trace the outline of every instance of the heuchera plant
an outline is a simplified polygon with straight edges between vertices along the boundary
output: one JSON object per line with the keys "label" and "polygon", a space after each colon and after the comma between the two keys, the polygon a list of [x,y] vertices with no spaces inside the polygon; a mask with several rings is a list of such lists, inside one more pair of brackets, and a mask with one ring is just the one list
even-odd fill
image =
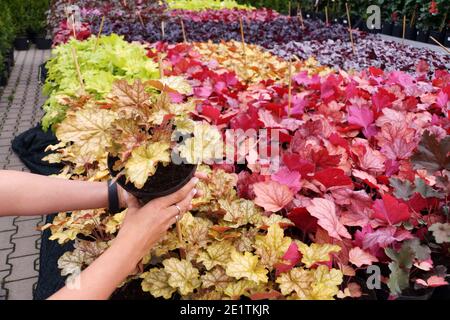
{"label": "heuchera plant", "polygon": [[63,119],[67,108],[64,104],[65,99],[79,95],[80,87],[80,80],[77,75],[76,66],[72,50],[76,49],[76,56],[80,69],[81,76],[84,84],[83,88],[84,92],[100,99],[111,90],[113,82],[120,79],[131,80],[139,77],[142,81],[159,78],[158,63],[147,58],[145,46],[136,43],[130,44],[117,35],[99,37],[98,43],[94,36],[85,41],[77,41],[73,39],[68,44],[57,46],[53,51],[54,57],[48,61],[46,65],[49,71],[44,88],[44,93],[49,97],[43,107],[46,113],[42,121],[43,128],[46,130]]}
{"label": "heuchera plant", "polygon": [[[198,163],[197,153],[214,155],[213,151],[208,153],[208,146],[202,144],[191,147],[192,141],[203,140],[210,142],[214,134],[220,139],[219,132],[209,125],[194,122],[189,116],[195,107],[192,103],[172,103],[170,95],[192,94],[192,89],[183,78],[172,77],[144,82],[137,80],[130,83],[126,80],[119,80],[113,83],[111,92],[106,95],[103,103],[87,95],[67,99],[65,103],[68,109],[65,119],[56,126],[55,134],[60,141],[58,145],[49,147],[57,152],[46,158],[51,162],[71,162],[71,169],[65,173],[74,174],[88,174],[91,168],[104,169],[108,156],[115,157],[114,170],[125,176],[126,180],[134,184],[136,188],[141,189],[149,178],[154,175],[159,165],[165,166],[171,162],[175,146],[182,157],[192,164]],[[176,137],[179,133],[189,135],[184,144],[178,145]]]}

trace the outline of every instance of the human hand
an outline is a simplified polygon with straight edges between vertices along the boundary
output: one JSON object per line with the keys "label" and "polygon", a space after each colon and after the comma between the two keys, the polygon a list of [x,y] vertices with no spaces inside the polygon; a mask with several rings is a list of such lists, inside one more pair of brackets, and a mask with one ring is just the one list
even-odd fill
{"label": "human hand", "polygon": [[135,205],[139,202],[138,201],[133,195],[129,193],[118,184],[117,185],[117,191],[119,202],[119,207],[122,208],[127,208],[131,206],[137,206]]}
{"label": "human hand", "polygon": [[192,180],[178,191],[168,196],[159,198],[151,201],[141,208],[136,198],[127,198],[128,209],[127,214],[117,237],[114,242],[118,244],[126,244],[127,252],[135,265],[149,252],[152,247],[177,220],[177,215],[180,220],[183,213],[192,209],[191,202],[194,196],[201,196],[195,187],[199,180],[199,178],[204,179],[206,175],[199,173]]}

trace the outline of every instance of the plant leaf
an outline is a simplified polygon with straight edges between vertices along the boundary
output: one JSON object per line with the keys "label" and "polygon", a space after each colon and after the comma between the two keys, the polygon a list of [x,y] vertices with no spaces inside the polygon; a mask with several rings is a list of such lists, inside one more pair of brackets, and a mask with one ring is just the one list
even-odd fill
{"label": "plant leaf", "polygon": [[432,232],[437,244],[447,243],[450,243],[450,223],[436,223],[432,225],[431,225],[428,230]]}
{"label": "plant leaf", "polygon": [[256,252],[261,258],[261,263],[270,270],[272,270],[274,265],[276,264],[288,249],[290,245],[292,240],[288,237],[284,237],[284,231],[278,224],[274,224],[269,227],[267,234],[263,236],[261,235],[256,235],[254,247],[256,248]]}
{"label": "plant leaf", "polygon": [[143,278],[141,285],[143,292],[148,292],[154,296],[155,298],[162,297],[165,299],[170,299],[175,291],[176,293],[176,288],[171,287],[168,282],[169,280],[169,275],[165,269],[154,268],[143,274],[142,273],[141,278]]}
{"label": "plant leaf", "polygon": [[263,207],[266,211],[275,212],[279,211],[292,201],[294,197],[293,193],[288,186],[279,183],[274,181],[269,181],[267,182],[263,182],[255,183],[253,186],[256,197],[254,201],[258,206]]}
{"label": "plant leaf", "polygon": [[395,225],[399,223],[407,220],[411,217],[411,213],[409,210],[407,205],[400,202],[394,197],[388,194],[382,195],[382,200],[378,199],[374,201],[373,207],[374,211],[373,218],[377,219],[382,222],[388,225]]}
{"label": "plant leaf", "polygon": [[201,277],[202,284],[202,288],[208,288],[213,287],[215,290],[220,291],[225,291],[225,290],[228,286],[230,284],[234,282],[232,278],[226,275],[226,273],[224,269],[220,267],[215,267],[215,268],[207,272],[203,275]]}
{"label": "plant leaf", "polygon": [[302,259],[300,260],[304,263],[307,268],[310,268],[317,263],[328,262],[331,260],[330,253],[337,253],[341,251],[341,247],[337,245],[327,244],[321,244],[313,243],[309,246],[299,241],[295,243],[297,243],[299,250],[302,254]]}
{"label": "plant leaf", "polygon": [[297,294],[300,299],[306,299],[308,296],[311,289],[312,284],[314,280],[313,275],[311,271],[300,268],[294,268],[286,273],[282,273],[276,280],[280,287],[281,293],[284,295],[288,295],[294,292]]}
{"label": "plant leaf", "polygon": [[249,252],[241,254],[235,250],[231,255],[231,261],[227,264],[226,269],[226,274],[237,279],[241,279],[244,278],[257,283],[267,283],[268,279],[267,274],[268,272],[259,262],[258,256],[256,256]]}
{"label": "plant leaf", "polygon": [[394,189],[394,194],[396,198],[402,199],[406,201],[410,199],[414,193],[414,188],[410,181],[407,180],[403,181],[397,178],[391,177],[389,180],[390,184]]}
{"label": "plant leaf", "polygon": [[180,156],[185,159],[190,164],[209,163],[215,159],[222,159],[223,151],[223,144],[222,137],[218,129],[206,123],[196,124],[193,133],[194,137],[186,139],[184,143],[179,146]]}
{"label": "plant leaf", "polygon": [[223,241],[221,242],[216,242],[206,247],[206,250],[201,251],[198,256],[197,261],[199,263],[203,263],[207,270],[211,270],[214,266],[224,266],[229,262],[231,253],[234,249],[233,245],[227,241]]}
{"label": "plant leaf", "polygon": [[358,247],[353,247],[349,252],[349,261],[353,264],[357,266],[358,268],[364,265],[372,265],[373,262],[377,262],[378,260],[376,257]]}
{"label": "plant leaf", "polygon": [[336,214],[336,208],[334,202],[326,199],[320,198],[315,198],[312,200],[312,204],[306,207],[309,213],[318,219],[318,224],[327,231],[330,236],[338,240],[342,240],[341,236],[345,238],[351,239],[351,235],[350,235],[345,227],[339,220]]}
{"label": "plant leaf", "polygon": [[417,148],[417,152],[411,157],[411,161],[416,169],[425,169],[431,173],[443,169],[450,170],[450,155],[448,155],[450,148],[450,136],[446,136],[445,138],[440,141],[437,141],[436,137],[428,132],[430,131],[425,131],[419,144]]}
{"label": "plant leaf", "polygon": [[172,288],[177,288],[181,295],[186,295],[193,292],[196,288],[200,287],[201,283],[199,277],[199,272],[189,261],[185,260],[180,260],[176,258],[171,258],[163,261],[164,269],[169,276],[168,283]]}
{"label": "plant leaf", "polygon": [[170,162],[170,146],[168,143],[158,142],[140,146],[132,151],[130,159],[125,163],[125,172],[128,179],[139,189],[143,187],[148,178],[155,173],[159,163],[166,163]]}
{"label": "plant leaf", "polygon": [[226,221],[231,223],[235,228],[248,224],[258,225],[262,223],[261,209],[256,206],[252,201],[244,199],[239,199],[231,201],[221,199],[218,201],[220,206],[226,213],[223,219]]}
{"label": "plant leaf", "polygon": [[90,108],[86,108],[73,113],[68,113],[64,121],[56,128],[56,137],[62,142],[72,142],[80,147],[80,153],[96,157],[99,157],[104,154],[106,148],[110,147],[112,142],[111,137],[110,130],[112,123],[116,120],[117,116],[115,113],[108,110]]}
{"label": "plant leaf", "polygon": [[430,186],[426,184],[426,182],[422,179],[418,177],[416,177],[415,182],[415,187],[414,191],[418,193],[424,198],[431,198],[435,197],[436,198],[443,199],[445,198],[445,194],[438,191],[434,189]]}

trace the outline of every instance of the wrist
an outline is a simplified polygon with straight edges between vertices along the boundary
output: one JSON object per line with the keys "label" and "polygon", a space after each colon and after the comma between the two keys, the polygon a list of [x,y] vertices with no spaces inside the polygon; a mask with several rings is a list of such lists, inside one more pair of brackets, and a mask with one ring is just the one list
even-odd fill
{"label": "wrist", "polygon": [[122,267],[126,274],[126,276],[130,275],[134,273],[138,264],[142,258],[139,254],[140,250],[136,250],[136,246],[133,242],[122,236],[118,235],[116,239],[112,243],[111,247],[109,249],[111,254],[122,263]]}

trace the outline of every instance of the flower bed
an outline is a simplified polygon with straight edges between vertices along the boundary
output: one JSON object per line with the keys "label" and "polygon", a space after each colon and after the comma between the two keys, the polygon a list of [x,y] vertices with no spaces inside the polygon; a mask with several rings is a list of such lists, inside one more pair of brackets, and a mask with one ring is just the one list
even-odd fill
{"label": "flower bed", "polygon": [[[266,48],[271,48],[275,45],[292,41],[315,40],[322,41],[329,39],[341,39],[347,36],[345,27],[341,25],[334,25],[331,29],[320,21],[305,21],[305,30],[296,17],[286,17],[268,9],[248,10],[225,9],[221,10],[192,11],[184,10],[167,11],[167,14],[154,14],[146,15],[144,10],[140,13],[142,20],[133,12],[106,18],[101,32],[107,35],[113,33],[124,35],[128,41],[140,41],[155,42],[161,40],[173,43],[181,42],[184,40],[180,18],[183,19],[187,41],[204,42],[210,40],[214,42],[236,40],[241,41],[240,18],[242,19],[246,42],[260,45]],[[75,32],[79,40],[86,39],[91,34],[97,35],[100,30],[102,15],[100,11],[94,10],[83,11],[83,24],[78,26]],[[64,43],[73,37],[73,31],[63,20],[59,27],[54,30],[54,44]]]}
{"label": "flower bed", "polygon": [[395,42],[385,41],[373,36],[368,37],[361,38],[356,41],[356,54],[353,54],[351,43],[348,41],[339,39],[335,40],[331,39],[323,42],[315,41],[292,42],[276,46],[271,52],[285,58],[295,55],[304,59],[314,55],[322,65],[326,65],[336,69],[351,70],[363,70],[372,66],[389,71],[399,70],[410,73],[415,73],[419,62],[425,61],[431,75],[435,70],[444,69],[450,69],[450,58],[445,52],[439,53],[429,49],[423,48],[415,48],[411,46]]}
{"label": "flower bed", "polygon": [[[325,299],[367,296],[370,292],[363,281],[367,266],[378,265],[386,280],[382,288],[392,297],[445,284],[449,237],[448,204],[450,159],[448,155],[450,125],[448,115],[450,88],[450,73],[438,70],[431,80],[427,79],[424,65],[412,76],[401,71],[388,72],[372,67],[350,74],[343,70],[325,72],[316,66],[293,74],[291,84],[264,79],[245,84],[246,78],[226,69],[237,58],[231,53],[216,65],[210,61],[217,47],[212,45],[199,45],[203,55],[190,45],[157,43],[149,47],[148,60],[153,66],[162,58],[163,79],[143,83],[140,90],[128,90],[127,108],[141,110],[133,95],[146,92],[149,115],[153,120],[189,114],[189,121],[183,120],[176,126],[194,135],[188,140],[190,144],[200,143],[196,137],[204,137],[208,143],[201,144],[200,153],[184,153],[194,163],[204,153],[222,158],[226,150],[234,149],[236,157],[228,164],[200,165],[198,169],[208,174],[209,179],[198,184],[204,195],[194,201],[194,208],[181,219],[182,242],[173,228],[143,260],[144,271],[128,280],[140,278],[142,289],[155,297],[201,299],[237,299],[243,297],[254,299]],[[106,150],[115,142],[133,142],[133,150],[147,143],[135,135],[116,137],[108,117],[118,105],[118,91],[114,88],[109,92],[75,92],[66,100],[68,116],[55,126],[56,134],[62,143],[51,148],[57,151],[48,160],[67,163],[63,176],[78,179],[103,180],[109,176]],[[103,210],[88,210],[68,215],[62,212],[50,226],[53,239],[63,243],[77,238],[75,251],[66,253],[58,263],[64,276],[83,269],[106,249],[118,230],[126,212],[110,216]],[[260,136],[248,135],[238,144],[228,139],[232,133],[228,129],[255,132]],[[272,143],[267,154],[259,154],[255,144],[266,136]],[[81,49],[86,42],[74,42],[58,48],[60,56],[73,45]],[[121,56],[120,50],[111,50],[109,61]],[[140,55],[132,70],[147,63]],[[76,83],[76,74],[72,69],[66,80]],[[164,93],[170,98],[161,105],[157,101]],[[221,44],[225,53],[237,44]],[[82,76],[94,68],[85,62]],[[129,80],[139,81],[140,74],[129,74]],[[109,36],[101,39],[103,45],[110,43]],[[96,241],[81,240],[87,236]]]}
{"label": "flower bed", "polygon": [[206,9],[212,9],[216,10],[221,9],[231,9],[235,8],[242,9],[252,9],[251,5],[245,5],[239,4],[233,0],[167,0],[168,8],[175,9],[194,10],[198,11],[202,11]]}

